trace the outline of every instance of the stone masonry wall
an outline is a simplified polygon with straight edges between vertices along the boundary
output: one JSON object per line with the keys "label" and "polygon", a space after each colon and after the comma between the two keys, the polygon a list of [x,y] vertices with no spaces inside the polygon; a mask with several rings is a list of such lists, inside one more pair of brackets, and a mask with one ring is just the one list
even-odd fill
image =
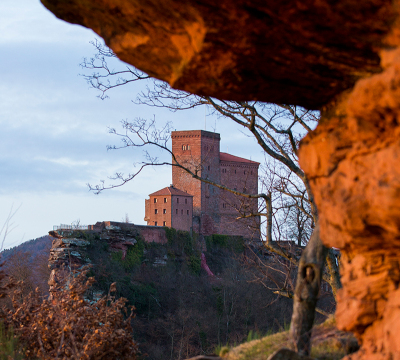
{"label": "stone masonry wall", "polygon": [[[197,170],[197,174],[202,177],[205,177],[216,183],[220,183],[219,158],[219,144],[220,138],[219,134],[200,130],[192,131],[175,131],[171,133],[172,141],[172,150],[180,163],[193,171]],[[172,171],[172,180],[175,187],[179,189],[187,192],[193,196],[193,211],[194,219],[193,230],[201,234],[206,235],[218,233],[219,225],[219,203],[218,201],[219,189],[195,179],[189,174],[183,170],[173,166]]]}
{"label": "stone masonry wall", "polygon": [[[242,214],[258,213],[258,199],[248,199],[231,193],[227,191],[221,191],[220,196],[220,212],[221,214],[219,234],[235,235],[239,234],[247,238],[260,238],[260,217],[255,217],[236,219]],[[221,161],[221,183],[232,189],[251,194],[258,194],[258,163],[244,163],[229,161]]]}

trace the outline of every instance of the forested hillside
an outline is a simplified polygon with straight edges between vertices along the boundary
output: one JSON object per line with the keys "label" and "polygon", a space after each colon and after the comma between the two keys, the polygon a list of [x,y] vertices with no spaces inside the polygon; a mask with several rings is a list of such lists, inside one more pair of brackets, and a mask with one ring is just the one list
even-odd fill
{"label": "forested hillside", "polygon": [[[284,264],[275,259],[245,246],[243,238],[215,235],[201,239],[186,232],[167,229],[168,244],[146,243],[139,233],[110,230],[99,233],[84,231],[76,231],[64,235],[66,243],[79,243],[78,248],[68,248],[69,266],[78,270],[86,263],[91,267],[87,276],[95,277],[95,282],[86,296],[93,301],[108,293],[111,284],[116,283],[116,298],[125,297],[128,301],[127,306],[134,306],[136,316],[132,323],[134,340],[138,343],[142,358],[151,360],[166,359],[182,359],[200,354],[209,354],[226,345],[232,346],[257,337],[284,329],[289,324],[292,310],[292,300],[275,294],[272,290],[279,284],[288,281]],[[6,271],[17,280],[23,280],[23,296],[38,287],[42,295],[47,297],[49,276],[48,261],[52,237],[47,236],[24,243],[15,248],[3,252]],[[126,244],[128,238],[135,238],[125,251],[118,249],[118,242]],[[326,310],[332,310],[329,296],[325,296],[324,305]],[[266,269],[273,269],[262,274],[260,264]],[[208,267],[206,272],[204,259]]]}

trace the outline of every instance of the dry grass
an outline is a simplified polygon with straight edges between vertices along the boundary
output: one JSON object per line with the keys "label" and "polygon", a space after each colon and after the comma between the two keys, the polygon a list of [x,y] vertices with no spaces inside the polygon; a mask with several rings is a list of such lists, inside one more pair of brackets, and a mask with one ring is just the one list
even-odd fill
{"label": "dry grass", "polygon": [[[311,357],[321,360],[338,360],[344,357],[349,351],[349,343],[354,344],[355,339],[352,336],[337,329],[334,318],[331,318],[322,324],[314,327],[312,335],[312,350]],[[227,360],[265,360],[274,352],[279,349],[285,347],[293,350],[293,345],[290,339],[288,330],[262,338],[258,340],[254,340],[231,349],[229,351],[225,350],[219,355]]]}

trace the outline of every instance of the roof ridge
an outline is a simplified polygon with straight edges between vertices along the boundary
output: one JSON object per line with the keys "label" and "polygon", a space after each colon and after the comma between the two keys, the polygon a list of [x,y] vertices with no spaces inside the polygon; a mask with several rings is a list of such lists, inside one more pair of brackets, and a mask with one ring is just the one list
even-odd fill
{"label": "roof ridge", "polygon": [[[243,158],[238,156],[223,152],[220,152],[220,160],[223,161],[241,162],[257,164],[261,164],[260,163],[249,159]],[[225,160],[224,158],[225,156]]]}
{"label": "roof ridge", "polygon": [[167,186],[148,195],[151,196],[172,195],[188,196],[192,197],[194,196],[190,194],[185,191],[182,190],[177,188],[174,186]]}

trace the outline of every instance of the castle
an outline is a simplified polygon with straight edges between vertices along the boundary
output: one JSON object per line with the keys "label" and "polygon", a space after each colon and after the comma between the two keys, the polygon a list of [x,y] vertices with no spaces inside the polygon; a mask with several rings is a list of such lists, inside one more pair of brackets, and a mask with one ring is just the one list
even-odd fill
{"label": "castle", "polygon": [[[172,185],[150,194],[149,199],[145,200],[145,220],[148,225],[173,227],[180,230],[193,231],[201,235],[221,234],[242,236],[248,239],[260,239],[260,216],[248,216],[258,212],[258,199],[250,199],[240,196],[193,178],[191,174],[177,166],[172,166]],[[193,131],[173,131],[171,135],[172,141],[172,151],[177,163],[189,169],[197,175],[210,181],[247,194],[258,194],[258,171],[259,163],[226,153],[220,152],[220,134],[199,130]]]}

